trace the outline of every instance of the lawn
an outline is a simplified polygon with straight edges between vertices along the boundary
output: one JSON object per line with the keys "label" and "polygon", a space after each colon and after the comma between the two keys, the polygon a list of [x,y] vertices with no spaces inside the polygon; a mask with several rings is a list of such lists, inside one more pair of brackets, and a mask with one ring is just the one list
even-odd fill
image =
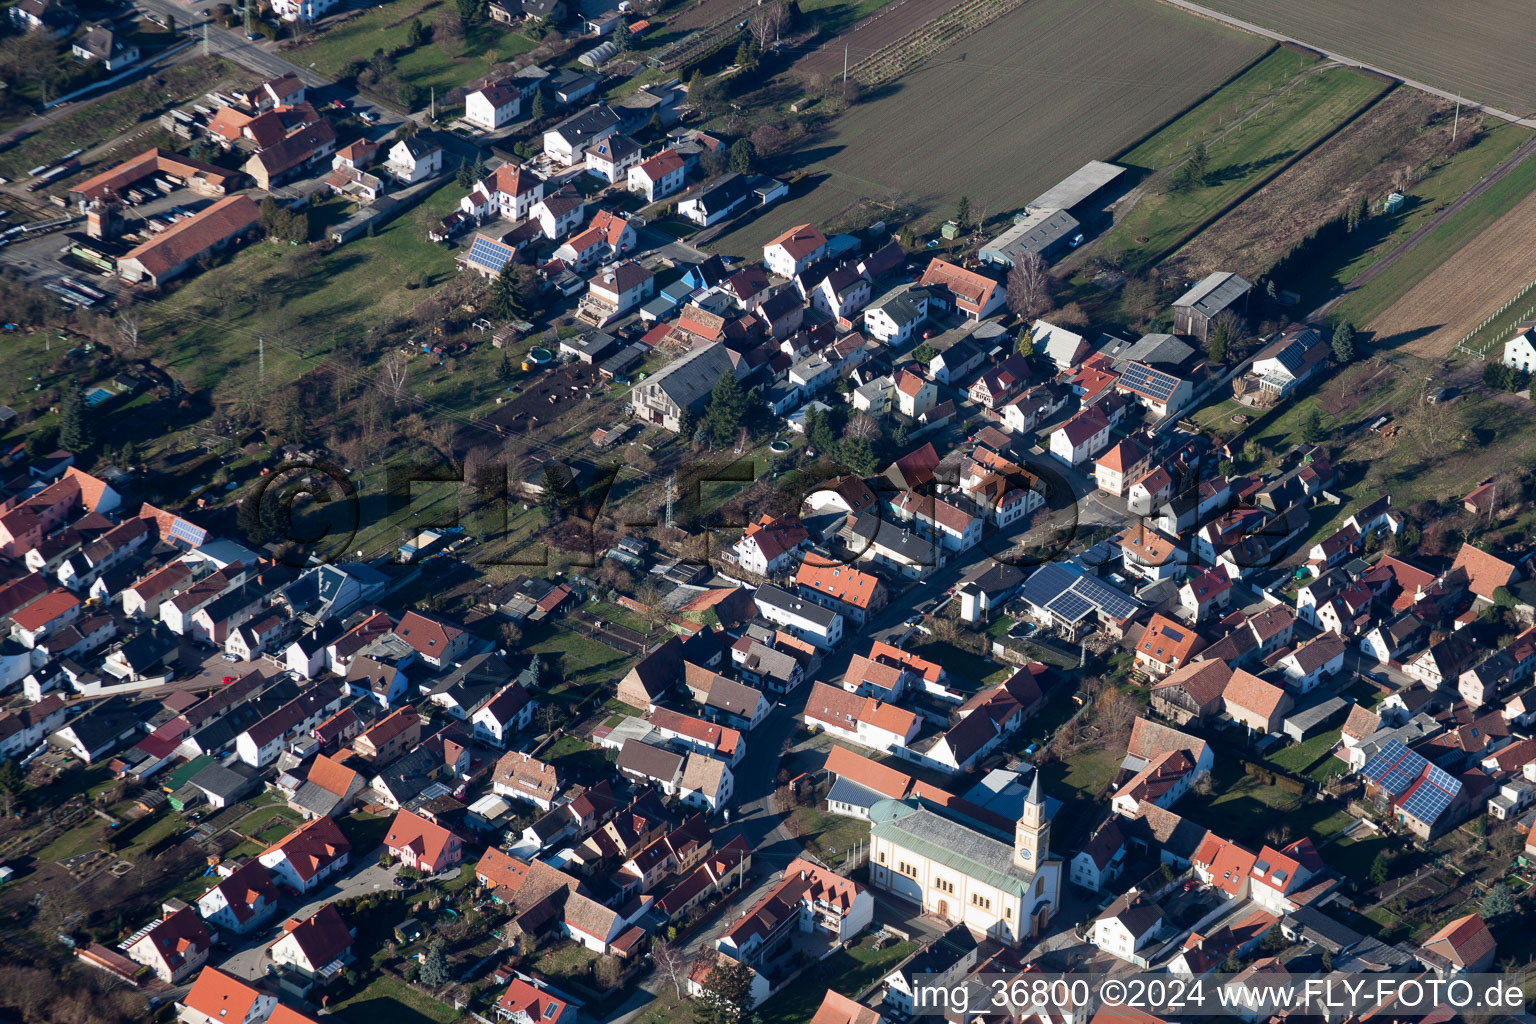
{"label": "lawn", "polygon": [[1536,89],[1529,72],[1530,9],[1527,5],[1496,0],[1470,0],[1456,5],[1412,4],[1390,10],[1374,0],[1213,0],[1207,6],[1257,25],[1289,35],[1306,44],[1324,48],[1468,98],[1527,115],[1536,109]]}
{"label": "lawn", "polygon": [[868,840],[869,826],[866,821],[828,813],[819,807],[801,807],[794,810],[793,817],[800,830],[800,836],[814,856],[835,868],[853,847]]}
{"label": "lawn", "polygon": [[389,55],[404,50],[394,60],[394,76],[424,91],[435,88],[440,102],[448,90],[463,87],[492,71],[494,67],[536,47],[534,40],[489,21],[472,27],[458,56],[451,56],[444,47],[430,41],[406,51],[411,22],[418,17],[429,30],[440,13],[454,9],[446,0],[393,0],[312,35],[298,46],[284,51],[284,56],[302,65],[313,64],[318,72],[332,78],[340,78],[351,61],[368,61],[380,50]]}
{"label": "lawn", "polygon": [[1266,757],[1267,761],[1284,770],[1298,774],[1303,772],[1336,745],[1341,737],[1341,728],[1334,728],[1312,737],[1298,744],[1292,744],[1279,749]]}
{"label": "lawn", "polygon": [[944,666],[947,674],[986,685],[994,685],[1005,681],[1015,669],[943,641],[930,641],[911,648],[912,652],[920,657]]}
{"label": "lawn", "polygon": [[390,975],[380,975],[358,992],[331,1007],[331,1011],[354,1024],[376,1024],[380,1021],[388,1021],[392,1024],[456,1024],[461,1018],[460,1014],[449,1006],[423,993]]}
{"label": "lawn", "polygon": [[[1169,120],[1263,53],[1267,43],[1162,5],[1123,0],[1081,4],[1066,0],[1031,0],[876,91],[813,134],[813,141],[768,170],[805,169],[807,175],[791,187],[791,197],[769,213],[737,226],[709,246],[725,254],[750,255],[788,224],[808,222],[836,231],[909,214],[931,225],[952,215],[961,195],[998,230],[1031,199],[1093,159],[1107,159]],[[1042,54],[1074,54],[1066,68],[1042,65]],[[932,129],[942,121],[942,139]]]}
{"label": "lawn", "polygon": [[[1126,267],[1136,269],[1152,264],[1185,241],[1203,225],[1251,189],[1275,175],[1314,143],[1328,136],[1388,87],[1381,80],[1337,67],[1325,68],[1313,59],[1290,49],[1278,49],[1194,108],[1116,160],[1151,177],[1140,200],[1099,242],[1102,251],[1124,253]],[[1178,194],[1170,191],[1166,176],[1189,161],[1199,145],[1204,145],[1208,162],[1204,182]]]}
{"label": "lawn", "polygon": [[1074,790],[1084,799],[1095,800],[1118,774],[1123,754],[1102,746],[1088,745],[1072,751],[1061,761],[1053,762],[1044,768],[1046,787],[1059,791],[1064,788]]}
{"label": "lawn", "polygon": [[[221,396],[258,384],[254,375],[258,360],[258,338],[263,338],[268,391],[274,391],[316,366],[321,358],[348,347],[349,338],[375,332],[380,325],[409,311],[427,295],[412,284],[445,282],[456,273],[451,250],[426,240],[426,230],[456,205],[460,189],[450,180],[415,208],[406,212],[375,233],[323,254],[300,247],[258,241],[184,285],[154,306],[155,320],[146,326],[145,336],[165,365],[191,388],[211,387]],[[493,373],[476,382],[455,377],[463,399],[489,401],[498,390]],[[429,395],[441,387],[417,359],[411,387]]]}
{"label": "lawn", "polygon": [[875,983],[895,966],[916,950],[915,942],[893,942],[878,950],[874,949],[872,939],[866,938],[857,945],[835,953],[804,971],[794,982],[765,1002],[758,1013],[764,1024],[803,1024],[814,1015],[829,988],[847,996],[854,996]]}
{"label": "lawn", "polygon": [[1365,881],[1377,856],[1384,852],[1391,853],[1396,851],[1398,845],[1388,838],[1364,830],[1359,838],[1343,837],[1325,847],[1321,852],[1325,861],[1348,878]]}

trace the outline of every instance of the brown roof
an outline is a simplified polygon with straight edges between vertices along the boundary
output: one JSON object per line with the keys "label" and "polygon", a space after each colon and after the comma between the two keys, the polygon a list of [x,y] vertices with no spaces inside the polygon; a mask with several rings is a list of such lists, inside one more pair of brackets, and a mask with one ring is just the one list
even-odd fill
{"label": "brown roof", "polygon": [[821,1004],[811,1018],[811,1024],[880,1024],[883,1018],[878,1011],[867,1007],[829,987]]}
{"label": "brown roof", "polygon": [[1380,721],[1379,715],[1369,709],[1359,705],[1353,705],[1342,728],[1342,734],[1353,739],[1362,740],[1367,738],[1375,733],[1379,727]]}
{"label": "brown roof", "polygon": [[108,170],[72,187],[70,191],[87,200],[100,198],[110,192],[122,192],[138,181],[157,173],[169,173],[185,178],[202,178],[221,188],[234,174],[212,165],[152,148]]}
{"label": "brown roof", "polygon": [[221,199],[192,217],[180,221],[170,228],[126,253],[119,261],[135,260],[151,274],[158,277],[195,258],[217,245],[255,226],[261,220],[258,208],[249,196],[241,194]]}
{"label": "brown roof", "polygon": [[1493,951],[1496,944],[1483,919],[1475,913],[1449,922],[1435,933],[1424,945],[1425,949],[1442,955],[1460,967],[1469,967]]}
{"label": "brown roof", "polygon": [[411,611],[404,614],[394,631],[421,656],[442,657],[448,649],[464,631],[457,626]]}
{"label": "brown roof", "polygon": [[553,766],[519,752],[508,752],[497,762],[493,781],[521,793],[526,794],[531,798],[550,801],[558,794],[560,786],[557,774]]}
{"label": "brown roof", "polygon": [[796,576],[795,584],[826,594],[843,603],[862,609],[867,609],[880,587],[880,579],[845,565],[819,566],[806,562],[802,562]]}
{"label": "brown roof", "polygon": [[1517,571],[1515,566],[1466,542],[1459,551],[1452,568],[1453,573],[1456,569],[1464,570],[1468,578],[1468,588],[1476,595],[1492,600],[1497,589],[1508,586]]}
{"label": "brown roof", "polygon": [[1220,700],[1233,672],[1223,661],[1201,661],[1182,665],[1152,687],[1153,692],[1166,689],[1183,689],[1202,709]]}
{"label": "brown roof", "polygon": [[1159,613],[1153,616],[1137,644],[1137,655],[1155,662],[1160,665],[1175,668],[1187,663],[1191,655],[1204,646],[1196,632],[1191,628],[1176,622]]}
{"label": "brown roof", "polygon": [[313,783],[322,789],[337,796],[345,796],[351,786],[358,776],[357,772],[338,761],[324,754],[319,754],[312,763],[306,780]]}
{"label": "brown roof", "polygon": [[29,632],[34,631],[46,625],[80,605],[80,600],[66,590],[58,589],[13,614],[12,621],[18,627]]}
{"label": "brown roof", "polygon": [[1267,718],[1272,715],[1286,695],[1284,690],[1242,669],[1236,669],[1222,694],[1228,704]]}
{"label": "brown roof", "polygon": [[765,249],[778,245],[783,247],[791,258],[797,261],[803,259],[826,245],[827,241],[822,232],[810,224],[802,224],[790,228],[764,245]]}
{"label": "brown roof", "polygon": [[933,258],[920,281],[923,287],[941,286],[947,289],[954,297],[957,304],[974,312],[979,311],[987,305],[999,284],[991,279],[939,258]]}

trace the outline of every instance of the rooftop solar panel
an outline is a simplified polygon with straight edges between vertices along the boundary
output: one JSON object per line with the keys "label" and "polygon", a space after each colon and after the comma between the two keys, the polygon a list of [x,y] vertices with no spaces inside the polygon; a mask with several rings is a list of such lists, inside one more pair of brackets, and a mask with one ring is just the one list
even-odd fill
{"label": "rooftop solar panel", "polygon": [[1088,601],[1074,592],[1069,591],[1063,593],[1049,603],[1048,608],[1053,612],[1069,622],[1076,622],[1088,613],[1093,607]]}
{"label": "rooftop solar panel", "polygon": [[1170,375],[1160,372],[1142,364],[1132,363],[1126,369],[1121,379],[1123,385],[1160,401],[1165,401],[1177,387],[1179,381]]}
{"label": "rooftop solar panel", "polygon": [[1083,576],[1074,583],[1072,589],[1093,604],[1103,614],[1114,619],[1125,619],[1135,612],[1137,605],[1119,590],[1095,577]]}
{"label": "rooftop solar panel", "polygon": [[476,238],[471,247],[468,260],[478,265],[500,272],[510,260],[512,255],[510,248],[488,238],[482,236]]}

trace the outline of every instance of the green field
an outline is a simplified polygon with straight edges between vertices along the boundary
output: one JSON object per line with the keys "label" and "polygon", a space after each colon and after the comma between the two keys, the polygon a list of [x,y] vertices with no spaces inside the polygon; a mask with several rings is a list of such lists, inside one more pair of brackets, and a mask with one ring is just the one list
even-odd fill
{"label": "green field", "polygon": [[[1383,272],[1343,297],[1329,314],[1336,319],[1347,319],[1362,325],[1373,319],[1454,253],[1463,247],[1536,188],[1536,158],[1527,158],[1505,177],[1492,185],[1428,234]],[[1479,167],[1487,165],[1484,173],[1499,161],[1494,159],[1506,148],[1511,151],[1530,139],[1529,130],[1510,125],[1508,129],[1496,129],[1489,138],[1468,152],[1474,154],[1496,138],[1499,144],[1473,167],[1463,168],[1456,178],[1434,186],[1437,193],[1454,196],[1465,190],[1465,184],[1455,193],[1449,191]]]}
{"label": "green field", "polygon": [[393,220],[370,238],[360,238],[329,253],[315,254],[307,248],[262,242],[248,246],[224,263],[196,277],[154,306],[149,342],[163,347],[164,366],[192,387],[213,387],[217,393],[249,384],[244,374],[257,364],[257,338],[264,338],[269,391],[292,381],[356,335],[369,333],[386,319],[400,316],[425,297],[423,291],[401,286],[425,279],[439,285],[455,273],[451,250],[427,240],[425,232],[455,206],[460,192],[450,180],[416,207]]}
{"label": "green field", "polygon": [[876,982],[917,949],[913,942],[893,942],[876,951],[870,938],[866,938],[858,944],[837,952],[808,968],[796,981],[765,1001],[758,1012],[763,1024],[803,1024],[813,1016],[829,988],[848,996],[855,996]]}
{"label": "green field", "polygon": [[[449,0],[393,0],[315,34],[295,48],[284,50],[284,56],[301,65],[313,64],[318,72],[329,77],[340,77],[350,61],[370,61],[379,49],[389,55],[406,47],[412,19],[419,18],[429,30],[442,12],[455,10]],[[474,79],[488,75],[495,67],[535,48],[534,40],[490,21],[471,27],[458,54],[451,56],[443,46],[432,40],[399,55],[394,62],[394,76],[425,91],[435,88],[439,102],[449,90],[466,86]]]}
{"label": "green field", "polygon": [[1372,0],[1205,0],[1208,7],[1323,48],[1464,97],[1526,115],[1536,109],[1536,83],[1530,74],[1531,8],[1518,0],[1464,0],[1454,5],[1418,4],[1388,6]]}
{"label": "green field", "polygon": [[[1203,224],[1252,188],[1277,174],[1300,153],[1328,135],[1388,87],[1378,79],[1341,68],[1325,66],[1301,53],[1279,48],[1190,111],[1116,159],[1148,176],[1145,193],[1099,243],[1100,251],[1122,253],[1127,268],[1145,267],[1183,242]],[[1168,191],[1168,175],[1185,163],[1202,143],[1209,159],[1205,183],[1178,194]]]}
{"label": "green field", "polygon": [[[999,229],[1011,213],[1089,160],[1105,159],[1179,113],[1265,51],[1262,41],[1154,3],[1120,0],[1081,4],[1066,0],[1032,0],[887,85],[836,118],[806,148],[785,158],[785,168],[806,169],[788,201],[710,243],[710,248],[735,256],[751,253],[788,224],[812,221],[831,231],[892,216],[889,207],[860,206],[863,199],[897,206],[933,224],[951,215],[962,194]],[[1046,59],[1047,54],[1072,55],[1071,60]]]}
{"label": "green field", "polygon": [[386,1020],[394,1024],[456,1024],[461,1018],[457,1011],[396,978],[388,975],[380,975],[358,992],[331,1007],[332,1012],[353,1024],[374,1024]]}

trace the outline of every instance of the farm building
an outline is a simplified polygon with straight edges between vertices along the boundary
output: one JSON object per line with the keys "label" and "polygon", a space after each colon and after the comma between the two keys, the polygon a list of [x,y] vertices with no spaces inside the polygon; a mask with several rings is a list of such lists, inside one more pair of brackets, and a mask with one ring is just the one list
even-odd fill
{"label": "farm building", "polygon": [[184,273],[203,255],[222,249],[253,232],[260,223],[259,209],[249,196],[241,194],[220,200],[194,216],[185,219],[126,253],[118,262],[118,272],[125,280],[159,285]]}
{"label": "farm building", "polygon": [[981,248],[979,258],[984,262],[1010,269],[1026,253],[1034,253],[1051,263],[1081,237],[1079,222],[1101,204],[1113,184],[1124,174],[1124,168],[1100,161],[1091,161],[1026,205],[1025,210],[1016,216],[1012,225]]}
{"label": "farm building", "polygon": [[1194,337],[1203,342],[1207,340],[1211,323],[1223,312],[1231,310],[1240,315],[1245,315],[1251,286],[1244,278],[1232,273],[1214,272],[1192,286],[1173,303],[1175,333]]}

